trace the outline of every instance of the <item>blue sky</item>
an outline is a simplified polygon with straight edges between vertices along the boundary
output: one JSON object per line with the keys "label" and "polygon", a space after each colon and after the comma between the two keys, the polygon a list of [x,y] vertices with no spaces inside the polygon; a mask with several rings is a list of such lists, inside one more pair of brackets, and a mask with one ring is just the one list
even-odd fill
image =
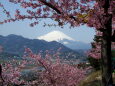
{"label": "blue sky", "polygon": [[[42,22],[41,22],[37,25],[33,27],[30,27],[29,24],[33,22],[29,20],[21,21],[14,22],[1,25],[0,26],[0,35],[4,35],[5,36],[11,34],[21,35],[27,38],[29,38],[34,39],[38,37],[46,34],[52,31],[57,30],[58,30],[75,39],[79,41],[85,42],[87,43],[91,43],[89,42],[93,41],[94,36],[95,34],[95,30],[92,28],[86,26],[86,25],[78,27],[72,28],[70,30],[69,25],[65,25],[64,28],[58,27],[53,27],[55,26],[50,27],[46,26],[47,27],[43,27],[44,22],[47,23],[47,22],[49,23],[53,23],[55,22],[49,19],[43,19]],[[0,2],[4,3],[6,8],[9,8],[7,9],[14,12],[15,8],[16,8],[14,4],[6,3],[5,4],[5,0],[4,0],[0,1]],[[0,19],[4,18],[4,15],[0,14],[1,18]]]}

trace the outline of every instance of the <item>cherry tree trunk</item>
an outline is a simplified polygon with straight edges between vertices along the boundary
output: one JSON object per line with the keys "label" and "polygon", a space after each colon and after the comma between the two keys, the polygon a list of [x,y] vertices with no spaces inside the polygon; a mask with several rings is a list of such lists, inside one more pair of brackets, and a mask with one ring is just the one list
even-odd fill
{"label": "cherry tree trunk", "polygon": [[104,15],[103,16],[105,20],[104,25],[104,29],[102,39],[102,47],[101,45],[102,49],[101,47],[102,51],[101,53],[102,57],[102,86],[113,86],[112,83],[113,83],[112,78],[112,67],[111,52],[111,41],[112,27],[112,15],[108,14]]}

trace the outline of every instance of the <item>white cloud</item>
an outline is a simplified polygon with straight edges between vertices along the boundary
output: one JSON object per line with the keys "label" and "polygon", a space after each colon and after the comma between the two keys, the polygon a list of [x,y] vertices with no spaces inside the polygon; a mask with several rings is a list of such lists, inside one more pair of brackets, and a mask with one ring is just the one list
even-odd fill
{"label": "white cloud", "polygon": [[70,44],[67,42],[63,42],[63,44]]}

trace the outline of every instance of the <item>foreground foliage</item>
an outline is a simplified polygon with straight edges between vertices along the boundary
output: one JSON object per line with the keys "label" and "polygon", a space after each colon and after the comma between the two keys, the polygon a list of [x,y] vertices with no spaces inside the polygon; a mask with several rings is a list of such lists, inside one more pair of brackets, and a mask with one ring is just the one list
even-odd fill
{"label": "foreground foliage", "polygon": [[[52,57],[48,52],[48,50],[46,55],[43,59],[40,53],[38,54],[33,54],[31,50],[32,49],[27,48],[25,53],[26,55],[26,57],[30,57],[34,60],[30,61],[32,62],[24,61],[17,65],[18,64],[14,64],[15,63],[17,62],[14,60],[13,64],[12,64],[8,63],[2,65],[1,81],[1,85],[6,86],[11,85],[11,86],[15,85],[24,86],[22,85],[29,86],[37,86],[41,84],[41,85],[48,86],[74,86],[78,85],[81,81],[82,80],[83,80],[86,74],[87,70],[89,70],[88,68],[84,69],[80,68],[74,67],[68,64],[62,63],[60,59],[59,58],[59,53],[54,54],[53,57],[56,57],[56,60],[52,59]],[[27,65],[25,64],[30,64],[30,63],[38,65],[38,67],[41,66],[44,68],[39,73],[38,77],[35,78],[37,79],[27,81],[22,78],[19,77],[21,77],[21,73],[22,69]],[[38,72],[34,68],[32,70],[35,74],[35,70],[37,74]],[[28,76],[31,77],[31,75]]]}

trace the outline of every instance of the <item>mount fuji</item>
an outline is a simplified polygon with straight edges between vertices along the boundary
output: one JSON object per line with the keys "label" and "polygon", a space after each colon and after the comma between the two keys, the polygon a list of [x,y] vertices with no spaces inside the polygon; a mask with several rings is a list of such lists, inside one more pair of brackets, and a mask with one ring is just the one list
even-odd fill
{"label": "mount fuji", "polygon": [[51,41],[55,41],[60,42],[62,40],[66,39],[70,40],[75,41],[74,39],[68,36],[62,32],[60,31],[53,31],[43,36],[38,37],[38,39],[46,40],[46,41],[50,42]]}
{"label": "mount fuji", "polygon": [[49,41],[47,42],[55,41],[60,43],[71,49],[76,50],[80,49],[85,50],[92,48],[91,47],[90,43],[86,43],[78,41],[67,35],[60,31],[54,31],[50,32],[45,35],[38,37],[37,38],[37,39],[42,40]]}

